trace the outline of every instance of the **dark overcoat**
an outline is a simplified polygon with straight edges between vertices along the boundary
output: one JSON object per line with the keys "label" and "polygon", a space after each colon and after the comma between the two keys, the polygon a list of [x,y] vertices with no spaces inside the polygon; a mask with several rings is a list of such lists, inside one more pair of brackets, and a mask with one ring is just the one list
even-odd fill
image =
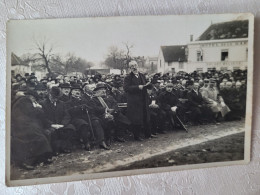
{"label": "dark overcoat", "polygon": [[[59,100],[56,102],[56,106],[55,106],[51,103],[49,99],[47,99],[41,102],[42,108],[44,112],[44,117],[46,124],[47,128],[49,128],[51,124],[61,124],[65,126],[69,125],[71,118],[71,117],[67,111],[66,110],[65,103]],[[73,128],[72,126],[69,127]]]}
{"label": "dark overcoat", "polygon": [[125,77],[123,86],[125,91],[127,95],[127,116],[133,125],[144,125],[142,124],[147,123],[150,121],[149,108],[148,104],[149,104],[147,89],[140,90],[138,85],[145,85],[146,83],[145,77],[143,74],[139,73],[139,77],[138,78],[131,72],[130,74]]}
{"label": "dark overcoat", "polygon": [[35,108],[31,101],[27,96],[17,98],[13,103],[11,115],[11,150],[12,160],[18,163],[23,163],[30,159],[32,160],[37,157],[43,155],[47,154],[52,152],[52,149],[48,140],[44,132],[43,120],[43,112],[41,108]]}

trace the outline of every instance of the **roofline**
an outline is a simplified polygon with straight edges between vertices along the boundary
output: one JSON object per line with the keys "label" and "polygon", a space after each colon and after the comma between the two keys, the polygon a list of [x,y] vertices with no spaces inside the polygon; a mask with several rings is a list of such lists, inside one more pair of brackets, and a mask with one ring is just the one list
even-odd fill
{"label": "roofline", "polygon": [[248,41],[248,38],[234,38],[232,39],[222,39],[212,40],[208,40],[194,41],[187,44],[188,45],[196,44],[205,43],[209,43],[224,42],[231,42],[244,41]]}
{"label": "roofline", "polygon": [[175,47],[180,46],[187,46],[187,44],[183,45],[163,45],[159,46],[162,48],[163,47],[168,47],[177,46]]}

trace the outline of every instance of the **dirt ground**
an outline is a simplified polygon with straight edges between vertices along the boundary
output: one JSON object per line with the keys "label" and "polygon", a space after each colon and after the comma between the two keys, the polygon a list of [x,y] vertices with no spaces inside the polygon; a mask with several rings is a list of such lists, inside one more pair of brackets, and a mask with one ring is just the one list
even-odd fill
{"label": "dirt ground", "polygon": [[242,160],[244,153],[244,121],[235,121],[231,122],[223,122],[220,124],[212,124],[188,127],[189,132],[187,134],[184,130],[169,131],[165,134],[159,134],[157,138],[151,139],[147,139],[141,142],[134,141],[130,134],[126,143],[113,142],[111,146],[111,150],[104,150],[97,148],[87,152],[83,149],[75,149],[71,154],[63,154],[53,157],[53,162],[48,165],[37,165],[34,170],[25,170],[15,167],[11,167],[11,180],[22,179],[39,178],[70,175],[75,174],[95,173],[99,172],[108,171],[154,167],[191,164],[237,160]]}

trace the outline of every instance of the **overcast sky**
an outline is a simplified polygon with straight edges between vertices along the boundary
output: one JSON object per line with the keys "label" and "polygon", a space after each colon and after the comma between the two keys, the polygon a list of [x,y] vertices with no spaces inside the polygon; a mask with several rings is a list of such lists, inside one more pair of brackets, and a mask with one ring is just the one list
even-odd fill
{"label": "overcast sky", "polygon": [[49,43],[54,44],[54,52],[62,54],[66,54],[70,52],[89,61],[91,61],[97,64],[105,59],[109,46],[117,46],[120,48],[124,48],[123,42],[127,42],[134,45],[132,49],[132,55],[137,56],[158,56],[160,45],[174,45],[187,44],[192,33],[196,39],[209,27],[211,23],[215,23],[233,20],[238,18],[243,19],[240,15],[230,15],[212,15],[180,16],[158,16],[127,17],[92,18],[80,19],[58,19],[36,20],[13,21],[8,23],[7,36],[9,51],[13,52],[19,56],[26,53],[34,53],[36,52],[33,46],[33,36],[37,39],[41,39],[45,36],[49,38]]}

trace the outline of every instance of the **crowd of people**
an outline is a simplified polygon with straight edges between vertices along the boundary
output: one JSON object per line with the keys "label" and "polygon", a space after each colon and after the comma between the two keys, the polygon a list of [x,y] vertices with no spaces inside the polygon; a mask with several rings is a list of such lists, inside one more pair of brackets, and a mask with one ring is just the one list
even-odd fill
{"label": "crowd of people", "polygon": [[191,73],[180,72],[175,74],[170,73],[164,74],[143,74],[139,72],[137,63],[133,61],[130,65],[130,73],[126,75],[101,74],[93,75],[87,75],[81,78],[74,76],[60,75],[54,78],[48,77],[38,80],[34,73],[22,75],[18,74],[12,74],[11,107],[11,161],[16,165],[28,169],[33,169],[35,165],[42,162],[51,164],[51,156],[63,153],[70,153],[76,145],[82,147],[86,150],[92,150],[95,146],[106,150],[110,149],[111,141],[125,142],[127,134],[132,133],[135,141],[142,141],[146,139],[156,138],[158,134],[177,129],[187,130],[187,126],[222,122],[220,121],[240,120],[245,117],[247,70],[225,71],[218,71],[214,70],[202,73],[195,71]]}

